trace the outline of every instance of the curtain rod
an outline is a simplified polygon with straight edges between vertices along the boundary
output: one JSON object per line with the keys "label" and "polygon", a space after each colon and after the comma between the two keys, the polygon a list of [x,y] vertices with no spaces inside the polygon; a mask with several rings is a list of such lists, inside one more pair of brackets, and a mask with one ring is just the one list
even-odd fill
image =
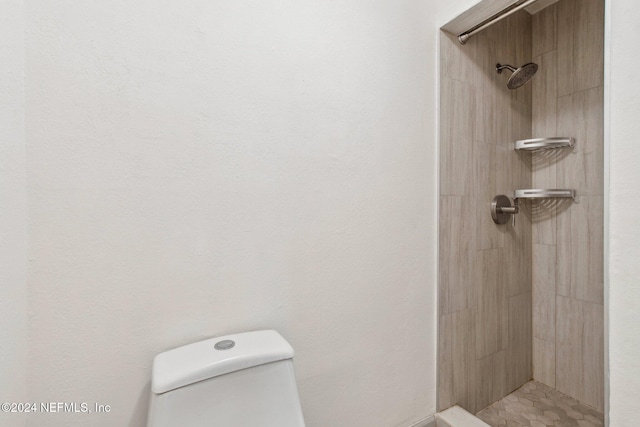
{"label": "curtain rod", "polygon": [[536,2],[538,0],[520,0],[503,9],[489,18],[485,20],[468,30],[458,35],[458,40],[463,46],[468,41],[470,37],[499,21],[524,8]]}

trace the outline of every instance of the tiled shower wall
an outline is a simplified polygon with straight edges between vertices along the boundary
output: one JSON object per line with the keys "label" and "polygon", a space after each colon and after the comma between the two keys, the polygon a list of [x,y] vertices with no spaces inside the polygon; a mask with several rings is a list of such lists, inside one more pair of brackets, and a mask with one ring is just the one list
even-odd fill
{"label": "tiled shower wall", "polygon": [[604,402],[603,285],[603,74],[604,0],[562,0],[533,16],[532,49],[534,60],[541,68],[532,81],[533,93],[533,137],[568,136],[576,138],[576,149],[535,153],[532,159],[534,188],[575,188],[579,196],[578,203],[544,204],[531,204],[533,228],[533,366],[535,379],[602,411]]}
{"label": "tiled shower wall", "polygon": [[473,413],[487,406],[527,382],[532,376],[532,271],[532,226],[527,212],[517,215],[516,224],[497,225],[492,222],[489,211],[490,200],[497,194],[512,196],[516,188],[531,188],[531,156],[513,151],[513,141],[531,137],[531,115],[532,89],[530,84],[514,91],[507,90],[508,72],[499,76],[494,70],[497,62],[518,66],[531,61],[531,16],[523,11],[515,14],[474,37],[464,46],[460,46],[453,36],[441,32],[440,186],[439,275],[439,339],[438,408],[442,409],[458,404]]}

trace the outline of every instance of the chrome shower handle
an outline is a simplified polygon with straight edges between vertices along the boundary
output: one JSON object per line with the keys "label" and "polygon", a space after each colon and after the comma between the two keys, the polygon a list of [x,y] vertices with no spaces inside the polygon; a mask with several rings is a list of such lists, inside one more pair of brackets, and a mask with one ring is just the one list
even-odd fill
{"label": "chrome shower handle", "polygon": [[491,214],[493,221],[497,224],[506,224],[511,216],[513,217],[513,226],[515,226],[515,214],[519,213],[519,208],[516,202],[512,207],[510,199],[504,195],[497,195],[492,200],[490,208]]}
{"label": "chrome shower handle", "polygon": [[510,207],[497,207],[497,209],[498,213],[513,214],[517,214],[519,211],[519,207],[517,206],[512,206]]}

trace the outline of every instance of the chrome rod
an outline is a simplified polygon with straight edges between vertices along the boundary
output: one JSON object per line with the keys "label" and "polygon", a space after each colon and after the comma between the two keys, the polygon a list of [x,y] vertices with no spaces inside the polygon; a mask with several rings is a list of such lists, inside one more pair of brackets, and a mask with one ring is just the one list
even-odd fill
{"label": "chrome rod", "polygon": [[458,41],[464,45],[469,39],[472,36],[501,20],[526,7],[534,3],[539,0],[519,0],[497,13],[468,30],[458,35]]}
{"label": "chrome rod", "polygon": [[520,213],[519,212],[519,207],[517,206],[513,206],[511,207],[499,207],[498,210],[499,213],[514,214]]}

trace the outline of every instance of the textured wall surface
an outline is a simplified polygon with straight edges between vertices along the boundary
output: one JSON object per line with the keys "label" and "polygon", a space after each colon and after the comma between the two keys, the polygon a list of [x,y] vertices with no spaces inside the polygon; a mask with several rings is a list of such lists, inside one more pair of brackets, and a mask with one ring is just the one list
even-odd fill
{"label": "textured wall surface", "polygon": [[[26,286],[27,264],[26,250],[27,236],[25,168],[24,103],[24,13],[22,0],[8,0],[2,2],[0,9],[0,193],[0,326],[0,402],[23,402],[27,400],[26,387],[27,315],[27,295]],[[10,427],[24,426],[24,418],[14,413],[7,414],[0,412],[0,425]]]}
{"label": "textured wall surface", "polygon": [[640,270],[640,228],[638,224],[638,213],[640,209],[640,200],[634,196],[639,188],[640,170],[637,163],[640,156],[640,145],[637,140],[640,133],[640,82],[637,78],[638,56],[629,54],[637,49],[638,36],[637,24],[640,20],[640,10],[635,2],[628,0],[615,0],[607,3],[609,53],[606,84],[609,88],[608,131],[609,168],[610,175],[608,205],[608,229],[609,263],[608,298],[609,312],[610,426],[635,426],[638,422],[638,396],[640,392],[640,341],[640,288],[639,284]]}
{"label": "textured wall surface", "polygon": [[490,200],[497,194],[512,196],[515,189],[531,187],[531,158],[513,151],[513,140],[531,137],[531,87],[527,85],[512,92],[506,86],[508,75],[495,73],[495,63],[522,64],[531,60],[531,17],[524,10],[495,25],[471,39],[466,45],[460,46],[454,37],[446,33],[441,33],[440,156],[439,308],[439,360],[438,407],[442,409],[458,404],[473,413],[487,406],[531,379],[531,223],[527,212],[518,213],[515,228],[511,222],[502,226],[493,223],[489,211]]}
{"label": "textured wall surface", "polygon": [[534,252],[533,289],[534,378],[602,411],[604,407],[603,211],[604,184],[603,179],[604,80],[603,76],[604,0],[562,0],[533,16],[533,56],[540,69],[533,82],[533,137],[563,136],[576,138],[576,149],[550,150],[533,154],[533,188],[570,188],[578,190],[578,202],[551,203],[547,201],[532,203]]}
{"label": "textured wall surface", "polygon": [[26,64],[28,80],[26,95],[30,244],[30,330],[29,387],[32,401],[95,401],[113,407],[108,415],[59,414],[30,417],[31,426],[144,426],[152,358],[159,352],[203,338],[231,332],[265,328],[276,328],[292,343],[304,413],[309,427],[407,426],[435,412],[435,122],[435,16],[429,3],[417,0],[324,2],[300,1],[107,1],[91,2],[31,0],[27,8]]}
{"label": "textured wall surface", "polygon": [[[33,240],[39,242],[31,265],[38,275],[31,281],[32,311],[39,310],[33,324],[32,356],[30,360],[35,367],[30,381],[34,397],[97,399],[106,403],[118,403],[114,415],[108,418],[84,420],[75,416],[71,419],[53,418],[33,421],[32,425],[108,425],[139,426],[143,424],[150,359],[156,352],[198,338],[241,328],[288,325],[281,329],[298,349],[298,374],[306,376],[307,389],[303,393],[307,414],[311,405],[317,414],[307,420],[321,426],[324,420],[322,404],[332,403],[327,409],[344,408],[344,397],[353,397],[342,388],[330,388],[336,383],[342,382],[340,369],[350,387],[365,391],[357,400],[353,413],[361,410],[367,421],[371,421],[370,413],[387,412],[387,405],[393,405],[393,394],[385,394],[385,399],[379,399],[373,390],[353,384],[355,376],[350,371],[358,369],[369,387],[381,372],[370,371],[363,361],[354,362],[353,357],[339,358],[353,351],[370,350],[377,355],[380,347],[367,344],[367,336],[362,336],[359,343],[328,353],[325,344],[353,337],[354,326],[349,327],[346,337],[341,336],[339,324],[347,315],[340,312],[369,312],[380,306],[369,298],[370,292],[356,302],[355,294],[364,286],[364,281],[358,281],[358,289],[337,285],[309,287],[309,278],[295,283],[288,279],[286,289],[294,289],[298,295],[306,292],[308,297],[287,302],[282,291],[275,298],[279,304],[271,305],[272,299],[265,297],[268,285],[262,280],[251,286],[234,286],[221,283],[202,271],[202,263],[194,265],[174,255],[182,252],[170,245],[187,241],[190,227],[210,230],[212,222],[219,222],[220,215],[203,216],[192,226],[193,216],[181,216],[188,207],[173,206],[186,196],[195,182],[191,180],[180,185],[169,185],[178,176],[180,156],[174,159],[167,140],[192,140],[193,135],[203,131],[225,138],[239,131],[273,142],[286,133],[291,147],[292,161],[306,160],[297,169],[304,173],[315,155],[327,153],[327,143],[317,145],[325,151],[315,152],[292,142],[305,126],[312,137],[314,133],[308,122],[318,123],[318,134],[325,137],[333,130],[344,144],[340,157],[331,160],[335,173],[342,164],[339,159],[349,154],[345,128],[347,121],[358,136],[366,131],[368,122],[359,118],[372,117],[373,111],[356,112],[370,108],[369,104],[350,108],[334,99],[341,94],[346,100],[372,92],[371,104],[378,105],[380,96],[390,97],[393,92],[385,92],[372,81],[381,79],[381,74],[409,64],[395,64],[372,60],[386,48],[387,56],[407,54],[406,60],[421,62],[419,68],[409,67],[416,86],[410,96],[421,111],[425,147],[413,149],[407,164],[414,165],[416,157],[427,155],[428,159],[421,164],[425,181],[417,190],[411,197],[420,204],[426,220],[426,238],[430,242],[418,244],[432,248],[417,254],[427,266],[416,271],[415,280],[424,282],[427,287],[435,283],[433,265],[436,255],[433,249],[436,226],[434,214],[437,203],[434,179],[437,160],[433,154],[435,90],[436,28],[479,1],[475,0],[456,0],[432,2],[427,12],[413,8],[402,17],[398,16],[408,6],[418,2],[399,2],[391,11],[380,6],[380,14],[404,29],[389,39],[389,28],[377,36],[380,27],[365,29],[377,43],[365,44],[364,36],[354,41],[352,28],[362,35],[369,13],[352,13],[358,23],[355,27],[345,19],[332,20],[328,10],[322,14],[305,2],[264,16],[264,6],[244,15],[236,8],[226,7],[220,20],[230,22],[225,33],[218,27],[226,24],[210,19],[211,12],[201,8],[191,12],[163,3],[139,2],[138,6],[128,6],[123,2],[90,2],[92,6],[68,1],[45,2],[37,0],[29,2],[31,10],[26,14],[29,32],[28,56],[31,64],[27,79],[33,101],[26,110],[36,112],[27,129],[33,132],[32,147],[37,162],[31,168],[32,183],[37,176],[38,187],[31,186]],[[640,17],[636,2],[629,0],[607,1],[609,13],[609,78],[605,83],[611,90],[606,105],[610,105],[610,196],[605,193],[605,211],[610,207],[608,244],[610,248],[609,286],[611,398],[611,426],[634,426],[637,419],[637,396],[640,389],[640,336],[633,326],[639,324],[640,288],[636,285],[639,272],[640,241],[639,228],[634,226],[640,206],[633,195],[640,177],[636,165],[640,152],[636,137],[640,132],[639,110],[640,88],[636,78],[637,58],[631,54],[637,46],[637,23]],[[25,397],[20,378],[24,368],[24,330],[21,324],[25,308],[21,302],[24,297],[19,284],[25,273],[22,265],[26,258],[19,255],[25,227],[20,205],[24,200],[20,164],[23,158],[19,142],[21,138],[20,113],[20,80],[15,70],[20,68],[21,19],[23,12],[18,9],[19,2],[4,1],[2,5],[2,70],[13,77],[2,79],[2,99],[10,102],[2,104],[2,150],[0,174],[2,181],[2,206],[0,226],[10,240],[2,240],[3,305],[0,313],[4,325],[8,317],[12,328],[4,328],[0,345],[4,364],[7,359],[15,369],[3,369],[2,392],[9,383],[16,392],[16,400]],[[274,270],[303,274],[304,269],[310,270],[304,277],[332,274],[338,276],[355,254],[338,267],[327,265],[330,252],[336,253],[336,257],[349,252],[344,240],[329,236],[323,239],[324,245],[304,243],[309,253],[302,254],[301,244],[292,249],[288,256],[292,262],[285,265],[280,261]],[[308,232],[318,236],[331,225],[329,214],[335,203],[327,198],[336,190],[354,210],[360,205],[349,196],[366,197],[357,193],[353,184],[347,189],[341,180],[337,190],[321,187],[324,191],[312,196],[316,206],[327,200],[325,215],[311,217],[311,207],[299,207],[282,191],[278,191],[279,196],[277,207],[294,206],[299,214],[294,231],[302,239]],[[187,73],[183,76],[172,61],[187,57],[190,66],[187,71],[193,71],[198,61],[203,61],[209,69],[227,70],[227,81],[234,82],[233,75],[247,84],[247,77],[253,76],[253,85],[257,90],[270,81],[270,91],[256,92],[263,97],[258,105],[247,100],[250,87],[239,90],[238,83],[225,85],[217,79],[209,91],[194,92],[213,83],[201,73],[192,74],[196,79],[190,80]],[[172,107],[181,91],[190,89],[190,100],[207,99],[206,105],[216,102],[235,107],[223,115],[214,117],[202,114],[200,122],[194,119],[194,111],[206,112],[202,105],[182,102]],[[334,116],[294,123],[297,130],[282,131],[289,120],[273,121],[275,115],[284,113],[281,106],[271,109],[286,100],[291,101],[290,113],[296,117],[310,117],[320,109],[319,104],[324,103],[323,111],[334,109]],[[411,361],[407,362],[421,382],[414,387],[418,396],[429,384],[433,390],[435,379],[430,370],[423,375],[419,373],[433,364],[433,348],[420,363],[426,364],[425,369]],[[427,328],[419,332],[417,341],[433,339],[434,309],[427,298],[423,316],[414,310],[415,317],[426,317]],[[401,311],[383,311],[379,315],[394,319],[400,336],[415,334],[405,328],[411,325],[412,319],[403,316]],[[242,109],[233,101],[235,92],[244,97],[245,111],[254,113],[254,117],[263,117],[264,131],[256,132],[260,124],[240,119]],[[261,146],[266,151],[271,145],[245,144],[240,146],[228,145],[228,151],[239,150],[238,159],[248,161],[252,146],[257,155]],[[167,134],[167,129],[184,120],[183,114],[202,126],[186,129],[184,134]],[[190,197],[196,201],[201,188],[214,189],[216,183],[209,183],[211,171],[202,171],[202,175]],[[273,208],[267,213],[272,223],[277,216],[283,224],[277,230],[284,230],[293,213]],[[234,44],[228,48],[223,58],[202,54],[202,47],[222,46],[225,41]],[[231,236],[243,223],[248,231],[252,226],[246,213],[235,219],[225,215],[233,229],[227,233]],[[273,64],[281,64],[288,57],[296,70],[294,74],[278,73]],[[383,119],[389,122],[398,118],[391,110],[391,115],[381,115],[369,127],[379,131]],[[251,244],[247,237],[246,247],[254,253],[269,250],[272,246]],[[289,44],[286,53],[274,39],[279,31],[283,40],[296,36]],[[300,182],[309,189],[307,200],[312,198],[311,190],[318,189],[321,178],[317,179],[315,188],[310,186],[310,176]],[[157,128],[162,138],[144,140],[142,131],[150,132]],[[201,11],[207,24],[198,32],[193,25]],[[312,70],[313,80],[302,81],[302,63]],[[196,289],[187,276],[181,273],[186,271],[192,276],[203,276],[199,283],[203,285]],[[336,311],[324,312],[332,295],[338,300]],[[156,281],[126,278],[129,274],[158,277]],[[379,160],[393,161],[385,158],[402,153],[403,145],[398,145],[398,151],[387,152]],[[163,158],[171,167],[166,168],[166,180],[159,180]],[[187,304],[199,307],[189,318],[178,315],[189,311]],[[411,298],[419,299],[423,292],[433,293],[433,289],[417,291],[416,285]],[[331,177],[328,156],[324,155],[323,170]],[[379,241],[382,234],[371,232],[368,243]],[[171,270],[182,279],[169,281],[165,276]],[[251,296],[248,304],[238,303],[243,292]],[[379,356],[374,368],[384,366],[389,360]],[[351,65],[350,56],[358,58],[360,73]],[[131,132],[131,126],[122,127],[128,118],[140,134]],[[252,189],[248,184],[235,188],[246,193]],[[172,307],[160,296],[161,292],[174,301]],[[403,165],[397,178],[405,177],[409,173]],[[249,34],[259,34],[243,40],[240,34],[243,30]],[[170,204],[161,192],[174,194]],[[266,181],[262,191],[279,182]],[[276,308],[260,307],[260,296],[268,299],[263,305]],[[186,28],[190,28],[189,37],[178,35]],[[252,197],[246,197],[244,201],[250,211]],[[284,91],[273,89],[275,78]],[[282,161],[272,165],[274,170],[281,170]],[[353,152],[349,162],[357,172]],[[306,212],[309,227],[301,227]],[[388,222],[381,221],[379,229],[384,232]],[[400,41],[407,48],[402,52],[397,52]],[[372,398],[378,406],[364,407]],[[208,35],[217,30],[217,43]],[[375,328],[363,327],[363,321],[358,324],[364,330],[373,332]],[[378,175],[371,168],[367,168],[372,179]],[[73,223],[80,220],[79,231],[74,231]],[[210,258],[212,269],[221,262]],[[267,98],[282,99],[279,103],[267,102]],[[231,49],[236,49],[234,61],[230,61]],[[63,186],[55,182],[68,175]],[[0,424],[14,427],[3,417]],[[303,320],[310,323],[308,328],[298,325]],[[175,153],[180,154],[180,143],[175,143]],[[135,151],[156,157],[135,156]],[[155,76],[147,84],[144,74]],[[313,298],[319,299],[318,305],[308,303]],[[312,262],[314,251],[322,255]],[[404,369],[389,363],[388,369]],[[282,173],[294,171],[290,164]],[[5,273],[12,277],[9,282],[4,282]],[[158,15],[164,15],[164,24],[158,21]],[[329,85],[330,74],[335,77],[333,85]],[[414,229],[416,237],[420,232],[422,225]],[[51,277],[44,276],[43,271],[51,270]],[[259,50],[264,61],[256,61]],[[156,244],[149,249],[147,242],[152,240]],[[197,302],[198,297],[208,298],[206,302]],[[144,184],[152,189],[148,192],[140,186]],[[308,260],[303,264],[293,263],[301,259]],[[15,283],[16,287],[7,287],[4,283]],[[314,54],[301,54],[312,48]],[[361,182],[356,189],[363,190],[365,186]],[[402,77],[397,83],[403,88],[404,83]],[[157,116],[166,114],[166,119],[159,120]],[[390,395],[392,402],[382,404]],[[373,54],[367,63],[361,60]],[[241,174],[236,174],[235,180],[243,179]],[[295,336],[288,334],[289,330],[296,330]],[[421,351],[417,351],[415,357],[423,357]],[[223,255],[226,249],[222,245],[219,250]],[[331,59],[343,61],[326,64]],[[196,154],[207,154],[202,150],[196,150]],[[296,38],[300,49],[294,49]],[[184,294],[174,288],[183,287]],[[404,134],[404,127],[395,136]],[[122,202],[112,203],[119,196]],[[150,204],[156,204],[157,208],[149,209]],[[43,61],[49,65],[41,70]],[[19,420],[11,419],[17,425],[21,425]],[[304,110],[310,102],[313,108]],[[5,210],[5,200],[11,209]],[[164,321],[161,311],[169,318]],[[398,182],[391,180],[394,189]],[[45,167],[40,176],[39,167]],[[318,405],[312,402],[318,396]],[[317,18],[315,25],[308,24]],[[277,243],[276,250],[284,244]],[[419,324],[425,319],[415,319]],[[360,52],[367,45],[370,49]],[[246,67],[239,66],[244,60]],[[229,172],[227,179],[234,178]],[[53,77],[61,82],[52,82]]]}

